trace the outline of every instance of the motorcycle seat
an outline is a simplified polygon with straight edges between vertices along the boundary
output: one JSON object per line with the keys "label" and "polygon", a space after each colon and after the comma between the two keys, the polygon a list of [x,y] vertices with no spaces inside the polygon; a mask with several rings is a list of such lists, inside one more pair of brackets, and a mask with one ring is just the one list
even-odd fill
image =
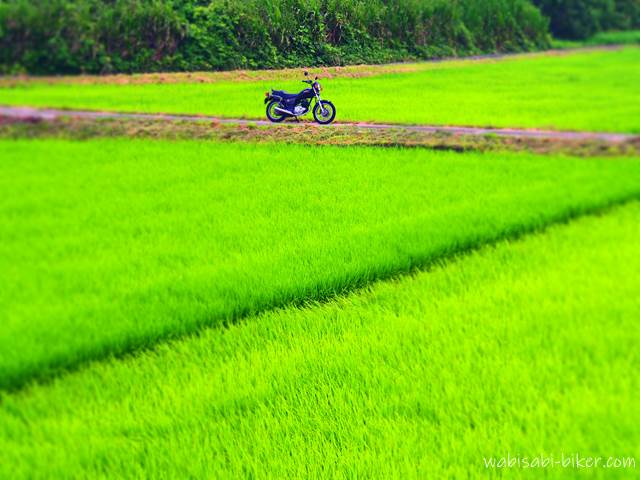
{"label": "motorcycle seat", "polygon": [[272,90],[273,94],[283,98],[283,99],[287,100],[296,98],[299,94],[284,92],[286,91],[276,90]]}

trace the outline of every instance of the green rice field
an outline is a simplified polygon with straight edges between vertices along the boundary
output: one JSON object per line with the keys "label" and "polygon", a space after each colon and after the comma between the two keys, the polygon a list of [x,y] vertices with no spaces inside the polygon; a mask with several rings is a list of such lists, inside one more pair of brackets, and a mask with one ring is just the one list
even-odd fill
{"label": "green rice field", "polygon": [[[99,362],[47,385],[4,396],[0,408],[0,475],[4,478],[315,478],[485,478],[504,475],[540,479],[540,470],[501,471],[484,467],[487,459],[508,454],[532,455],[580,452],[584,455],[640,455],[640,411],[637,407],[640,299],[637,273],[640,269],[640,204],[635,202],[600,216],[587,217],[517,241],[504,241],[412,276],[385,282],[323,304],[286,308],[249,318],[226,329],[210,329],[195,337],[165,344],[153,351],[119,361]],[[582,472],[559,468],[548,469],[545,478],[568,478],[583,473],[591,478],[631,478],[633,469],[613,469]],[[453,159],[439,158],[445,165]]]}
{"label": "green rice field", "polygon": [[[2,117],[0,127],[0,479],[201,479],[335,479],[634,478],[640,458],[640,355],[640,165],[638,137],[619,142],[509,138],[502,142],[436,135],[418,144],[407,132],[386,134],[397,146],[354,146],[357,128],[336,129],[330,145],[311,144],[319,129],[213,125],[113,120],[118,126],[93,119],[54,121]],[[339,120],[408,124],[465,125],[640,133],[640,47],[629,47],[466,61],[355,67],[323,82],[325,93],[338,107]],[[151,76],[61,79],[0,79],[0,104],[117,111],[178,113],[263,118],[264,72],[232,82],[235,73],[213,74],[201,84],[185,73],[159,84]],[[599,458],[598,466],[499,466],[503,459],[577,456]],[[298,89],[289,71],[273,86]],[[297,143],[285,143],[279,134],[300,133]]]}
{"label": "green rice field", "polygon": [[441,153],[425,150],[254,145],[112,139],[81,142],[54,140],[0,142],[3,197],[0,201],[2,269],[7,280],[0,296],[0,306],[7,314],[0,330],[0,386],[9,388],[89,360],[157,343],[159,339],[191,332],[202,326],[215,326],[277,305],[323,299],[371,281],[411,269],[500,238],[509,237],[640,195],[640,162],[634,159],[578,159],[520,154]]}
{"label": "green rice field", "polygon": [[[550,129],[640,133],[640,91],[637,80],[640,76],[640,47],[628,47],[624,49],[514,57],[491,61],[426,63],[410,66],[415,71],[358,78],[339,78],[323,81],[323,95],[337,105],[339,121],[364,121],[415,124],[542,128]],[[263,92],[273,87],[297,92],[305,86],[296,81],[223,81],[212,83],[143,84],[139,85],[53,83],[31,81],[9,88],[0,88],[0,105],[22,105],[133,112],[154,112],[215,115],[234,118],[264,118]]]}

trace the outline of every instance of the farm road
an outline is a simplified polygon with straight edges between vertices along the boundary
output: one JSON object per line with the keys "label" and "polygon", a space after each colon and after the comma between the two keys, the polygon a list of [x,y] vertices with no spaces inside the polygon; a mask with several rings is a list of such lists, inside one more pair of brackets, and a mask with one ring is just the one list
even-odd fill
{"label": "farm road", "polygon": [[[532,138],[554,140],[596,140],[614,144],[623,143],[638,136],[631,134],[615,133],[562,131],[509,128],[494,128],[459,126],[413,125],[391,124],[337,122],[329,127],[317,127],[321,128],[335,128],[354,127],[373,130],[395,130],[399,129],[429,133],[445,133],[455,135],[478,136],[494,135],[500,137],[523,138]],[[277,128],[282,127],[265,120],[235,119],[210,116],[129,113],[75,110],[46,109],[27,107],[0,106],[0,117],[22,121],[38,120],[43,121],[52,121],[58,118],[109,119],[185,121],[201,122],[206,121],[224,124],[273,126]]]}

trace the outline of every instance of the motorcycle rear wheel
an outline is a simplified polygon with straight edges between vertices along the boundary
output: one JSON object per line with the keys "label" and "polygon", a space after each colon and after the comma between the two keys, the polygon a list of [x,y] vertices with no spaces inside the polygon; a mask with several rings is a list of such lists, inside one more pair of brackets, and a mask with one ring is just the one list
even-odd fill
{"label": "motorcycle rear wheel", "polygon": [[284,121],[286,117],[286,115],[280,113],[274,110],[276,107],[280,107],[280,102],[276,100],[272,100],[267,106],[266,111],[267,118],[272,122],[277,123]]}

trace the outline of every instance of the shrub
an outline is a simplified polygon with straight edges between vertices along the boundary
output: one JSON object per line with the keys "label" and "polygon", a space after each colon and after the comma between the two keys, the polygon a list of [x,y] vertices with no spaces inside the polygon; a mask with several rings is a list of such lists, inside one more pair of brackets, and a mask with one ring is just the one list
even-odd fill
{"label": "shrub", "polygon": [[250,68],[270,68],[286,66],[375,63],[487,52],[520,51],[548,46],[547,21],[528,0],[101,0],[0,0],[0,70],[5,72],[26,71],[31,73],[124,72]]}
{"label": "shrub", "polygon": [[552,33],[559,38],[578,40],[586,39],[601,31],[612,30],[627,30],[640,27],[640,0],[635,0],[533,0],[550,19],[550,25]]}

